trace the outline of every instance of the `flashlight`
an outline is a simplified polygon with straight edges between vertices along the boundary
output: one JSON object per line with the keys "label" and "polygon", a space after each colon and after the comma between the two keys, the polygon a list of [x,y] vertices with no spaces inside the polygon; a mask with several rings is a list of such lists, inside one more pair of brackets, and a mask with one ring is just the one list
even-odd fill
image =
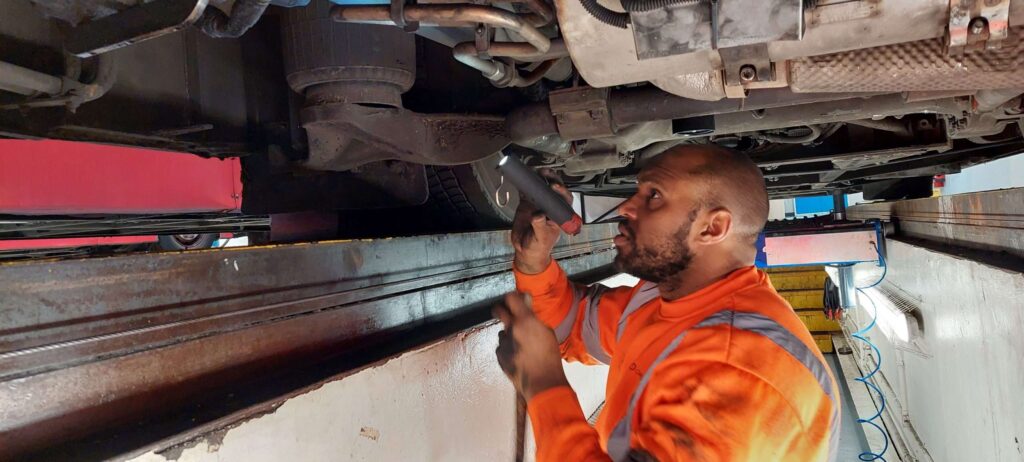
{"label": "flashlight", "polygon": [[504,155],[498,164],[498,168],[501,172],[522,194],[547,215],[548,218],[556,223],[568,234],[575,235],[581,231],[583,220],[562,197],[557,193],[534,171],[522,163],[517,157],[510,155]]}

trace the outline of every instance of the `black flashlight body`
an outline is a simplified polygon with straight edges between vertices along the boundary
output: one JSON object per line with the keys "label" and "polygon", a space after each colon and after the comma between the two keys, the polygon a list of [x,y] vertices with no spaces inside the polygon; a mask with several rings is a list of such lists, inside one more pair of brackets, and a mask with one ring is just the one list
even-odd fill
{"label": "black flashlight body", "polygon": [[575,235],[581,231],[583,220],[561,196],[550,187],[536,172],[525,165],[515,155],[505,155],[499,163],[498,168],[507,180],[511,182],[525,197],[546,214],[548,218],[556,223],[568,234]]}

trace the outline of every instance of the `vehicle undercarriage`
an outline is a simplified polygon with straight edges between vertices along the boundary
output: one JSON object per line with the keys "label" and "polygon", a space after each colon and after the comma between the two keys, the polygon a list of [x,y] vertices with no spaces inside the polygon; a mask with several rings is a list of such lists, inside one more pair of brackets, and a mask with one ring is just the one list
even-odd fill
{"label": "vehicle undercarriage", "polygon": [[1024,5],[1024,1],[776,0],[631,0],[615,1],[575,0],[453,3],[447,0],[361,4],[292,0],[10,0],[0,16],[0,134],[11,137],[52,138],[138,146],[215,157],[244,157],[244,212],[261,214],[310,210],[440,210],[476,227],[497,226],[511,218],[516,199],[493,168],[497,152],[516,153],[531,166],[552,168],[576,192],[608,196],[629,195],[644,162],[674,145],[712,143],[744,151],[763,168],[771,197],[862,191],[869,200],[919,197],[930,193],[929,177],[1020,152]]}

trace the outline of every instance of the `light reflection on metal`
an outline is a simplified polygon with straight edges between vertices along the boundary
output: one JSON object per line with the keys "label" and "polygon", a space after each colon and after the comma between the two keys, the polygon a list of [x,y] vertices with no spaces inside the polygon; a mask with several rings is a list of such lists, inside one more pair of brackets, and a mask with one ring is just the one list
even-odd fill
{"label": "light reflection on metal", "polygon": [[[268,382],[325,373],[324,363],[374,344],[378,350],[419,336],[429,342],[429,333],[471,325],[488,319],[488,301],[514,289],[507,230],[469,234],[279,246],[6,265],[0,279],[0,447],[0,460],[48,450],[42,457],[52,459],[71,449],[83,459],[116,458],[136,444],[155,441],[204,423],[187,420],[198,413],[211,420],[264,398]],[[613,225],[594,225],[558,244],[553,255],[570,275],[606,267],[613,260]],[[141,419],[161,425],[132,426]],[[89,448],[77,439],[88,438]]]}

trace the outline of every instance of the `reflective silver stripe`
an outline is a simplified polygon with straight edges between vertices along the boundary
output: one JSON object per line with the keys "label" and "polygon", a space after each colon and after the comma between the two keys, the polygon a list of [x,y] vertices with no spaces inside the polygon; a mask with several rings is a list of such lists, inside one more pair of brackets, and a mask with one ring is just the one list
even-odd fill
{"label": "reflective silver stripe", "polygon": [[585,298],[586,306],[583,316],[583,321],[581,333],[584,344],[589,355],[596,360],[604,364],[609,364],[611,359],[601,344],[601,337],[599,325],[599,312],[600,298],[607,287],[600,284],[595,284],[589,287],[588,292]]}
{"label": "reflective silver stripe", "polygon": [[[736,328],[760,334],[785,350],[808,369],[831,400],[833,409],[830,426],[831,432],[829,443],[829,461],[835,460],[837,450],[839,417],[837,401],[832,392],[832,382],[827,372],[826,366],[818,359],[808,347],[790,332],[768,317],[755,313],[730,311],[718,311],[698,323],[692,328],[701,328],[719,325],[731,325]],[[631,421],[636,411],[636,406],[655,368],[680,344],[688,330],[677,335],[665,348],[649,366],[632,394],[626,413],[616,425],[608,440],[609,455],[616,461],[624,461],[629,452]]]}
{"label": "reflective silver stripe", "polygon": [[735,312],[730,310],[716,312],[693,326],[693,328],[702,328],[725,324],[732,324]]}
{"label": "reflective silver stripe", "polygon": [[554,330],[557,340],[559,344],[563,343],[569,336],[574,325],[577,315],[580,301],[583,295],[581,290],[574,284],[571,284],[573,292],[573,299],[568,313]]}
{"label": "reflective silver stripe", "polygon": [[694,328],[699,328],[731,323],[733,327],[762,335],[789,353],[809,370],[828,397],[834,401],[831,385],[831,381],[826,368],[808,347],[789,331],[768,317],[756,313],[725,311],[721,311],[698,323]]}
{"label": "reflective silver stripe", "polygon": [[631,396],[628,408],[624,416],[616,425],[609,437],[607,446],[609,455],[613,461],[625,461],[630,450],[631,418],[634,414],[638,400],[646,386],[656,366],[666,358],[681,342],[689,330],[686,330],[676,336],[656,358],[647,369]]}
{"label": "reflective silver stripe", "polygon": [[840,427],[839,405],[832,389],[832,381],[827,371],[827,366],[820,361],[809,348],[789,331],[768,317],[756,313],[724,311],[715,314],[697,324],[695,328],[707,327],[731,323],[733,327],[761,334],[786,351],[808,369],[831,401],[833,411],[831,417],[828,461],[834,461],[837,457],[838,442]]}
{"label": "reflective silver stripe", "polygon": [[620,341],[625,329],[630,315],[644,305],[658,297],[660,293],[657,289],[657,284],[650,282],[644,282],[633,295],[628,303],[619,320],[616,333],[616,342]]}
{"label": "reflective silver stripe", "polygon": [[734,318],[733,327],[760,334],[770,339],[774,343],[789,353],[809,370],[828,397],[835,403],[835,399],[833,395],[832,384],[827,368],[814,354],[812,350],[789,331],[768,317],[755,313],[736,312]]}
{"label": "reflective silver stripe", "polygon": [[828,461],[832,462],[837,460],[837,456],[839,441],[839,437],[841,430],[840,425],[841,421],[840,416],[840,409],[835,400],[833,400],[833,412],[831,417],[832,421],[830,428],[831,433],[829,443]]}

